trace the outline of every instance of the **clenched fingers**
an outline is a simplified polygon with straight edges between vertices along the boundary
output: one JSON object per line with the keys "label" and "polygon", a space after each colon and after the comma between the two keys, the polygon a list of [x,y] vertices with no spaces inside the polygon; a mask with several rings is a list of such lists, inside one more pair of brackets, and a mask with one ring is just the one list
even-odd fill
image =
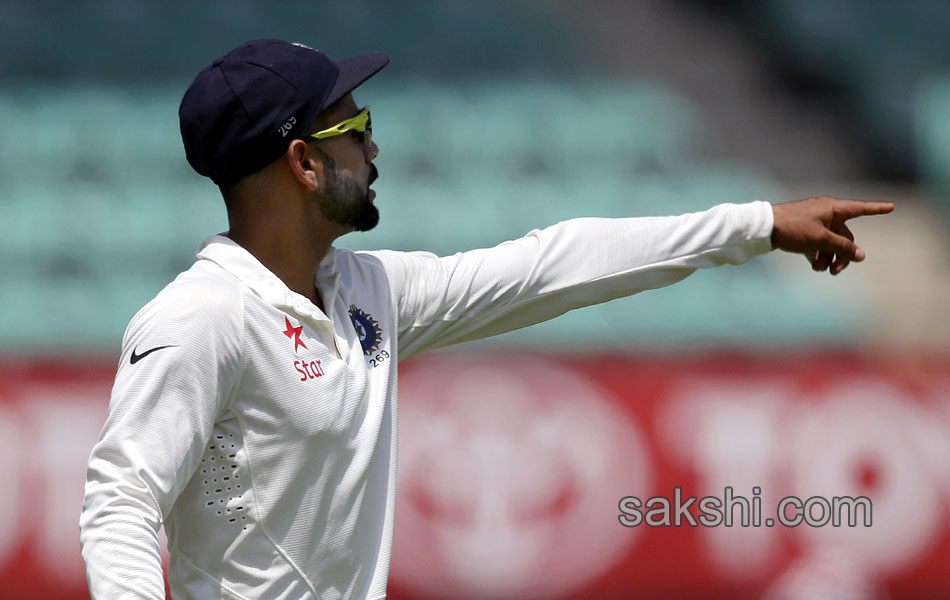
{"label": "clenched fingers", "polygon": [[818,262],[822,261],[822,253],[829,253],[848,261],[861,262],[865,257],[865,253],[850,239],[844,235],[837,234],[830,230],[826,230],[816,241],[815,246],[819,250]]}
{"label": "clenched fingers", "polygon": [[[846,268],[851,261],[845,256],[839,254],[831,265],[830,270],[831,275],[836,275]],[[853,243],[854,241],[854,235],[847,226],[842,223],[840,226],[840,230],[838,233],[846,238]],[[859,247],[857,251],[861,251]],[[863,256],[863,251],[860,252]]]}

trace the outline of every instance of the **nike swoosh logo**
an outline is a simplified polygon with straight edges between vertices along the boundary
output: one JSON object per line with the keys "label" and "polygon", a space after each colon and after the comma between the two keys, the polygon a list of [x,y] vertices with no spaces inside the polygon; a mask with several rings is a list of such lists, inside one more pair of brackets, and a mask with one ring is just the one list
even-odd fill
{"label": "nike swoosh logo", "polygon": [[150,354],[156,351],[172,347],[177,347],[172,345],[167,345],[153,348],[146,351],[141,354],[136,353],[134,348],[130,358],[130,364],[134,364]]}

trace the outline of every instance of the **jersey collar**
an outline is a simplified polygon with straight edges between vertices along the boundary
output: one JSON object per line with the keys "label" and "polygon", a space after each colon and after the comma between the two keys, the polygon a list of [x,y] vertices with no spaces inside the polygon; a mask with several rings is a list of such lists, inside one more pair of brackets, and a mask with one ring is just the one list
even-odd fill
{"label": "jersey collar", "polygon": [[[255,258],[252,254],[224,234],[210,236],[200,244],[196,252],[196,257],[200,260],[209,260],[235,276],[252,290],[267,303],[277,307],[291,310],[300,315],[320,320],[330,320],[309,299],[293,291],[280,279]],[[329,311],[336,293],[340,274],[335,270],[336,256],[336,249],[331,247],[317,269],[315,285],[323,292],[325,306],[330,299]]]}

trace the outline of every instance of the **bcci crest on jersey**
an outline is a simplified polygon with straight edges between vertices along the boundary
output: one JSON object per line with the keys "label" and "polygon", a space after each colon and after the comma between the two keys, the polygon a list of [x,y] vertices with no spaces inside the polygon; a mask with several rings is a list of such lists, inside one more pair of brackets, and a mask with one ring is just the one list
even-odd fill
{"label": "bcci crest on jersey", "polygon": [[358,335],[364,355],[370,356],[379,349],[382,333],[379,323],[369,314],[352,304],[349,309],[349,316]]}

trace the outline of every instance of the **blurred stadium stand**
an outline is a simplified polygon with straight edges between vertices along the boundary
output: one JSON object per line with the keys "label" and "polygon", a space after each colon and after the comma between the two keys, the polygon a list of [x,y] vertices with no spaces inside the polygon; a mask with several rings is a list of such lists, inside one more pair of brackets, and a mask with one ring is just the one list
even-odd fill
{"label": "blurred stadium stand", "polygon": [[850,126],[853,135],[869,147],[875,170],[885,177],[910,180],[930,172],[921,165],[924,158],[915,121],[929,116],[919,114],[918,96],[950,71],[950,3],[934,0],[918,0],[866,2],[859,0],[776,0],[754,1],[739,0],[722,4],[732,5],[763,46],[769,49],[785,75],[798,85],[812,88],[834,97],[838,112]]}
{"label": "blurred stadium stand", "polygon": [[[778,198],[777,186],[766,174],[739,164],[697,164],[690,161],[690,148],[697,136],[696,118],[689,104],[673,91],[655,83],[574,82],[478,80],[452,88],[377,86],[362,95],[374,103],[376,139],[380,145],[378,194],[384,222],[377,232],[342,239],[340,244],[360,248],[426,249],[442,253],[494,244],[570,217],[674,214],[704,209],[718,202]],[[223,206],[215,188],[190,171],[182,157],[175,119],[179,90],[162,87],[151,91],[89,88],[37,88],[0,94],[0,107],[6,127],[0,158],[4,173],[2,218],[11,233],[0,242],[5,269],[4,301],[7,306],[32,307],[36,317],[3,320],[0,339],[6,346],[43,348],[43,344],[114,347],[133,312],[191,262],[193,248],[205,235],[226,229]],[[632,337],[644,344],[696,341],[727,343],[805,339],[845,340],[861,325],[816,310],[840,293],[813,278],[805,286],[755,263],[743,269],[696,275],[690,284],[595,308],[507,337],[508,341],[551,342],[567,337],[581,344],[623,343]],[[36,334],[44,326],[66,335],[54,338]],[[788,322],[773,319],[776,309],[789,316]]]}
{"label": "blurred stadium stand", "polygon": [[914,131],[917,142],[918,162],[920,166],[920,177],[931,189],[934,195],[944,199],[944,210],[950,208],[950,148],[950,72],[940,77],[935,77],[926,81],[919,86],[914,107]]}
{"label": "blurred stadium stand", "polygon": [[[593,73],[579,74],[581,40],[566,45],[564,24],[520,10],[488,4],[477,12],[468,3],[425,4],[427,11],[394,11],[381,1],[340,4],[331,21],[311,7],[316,30],[303,17],[286,24],[274,12],[226,11],[232,28],[210,29],[207,36],[186,35],[190,28],[204,27],[225,12],[223,2],[203,3],[183,31],[178,3],[58,3],[62,10],[47,13],[72,33],[57,43],[62,53],[40,51],[46,34],[23,26],[39,18],[34,3],[8,1],[4,7],[1,78],[8,83],[0,94],[2,222],[10,233],[0,241],[4,307],[31,307],[36,315],[2,321],[0,343],[10,349],[43,351],[64,346],[114,349],[131,314],[192,260],[192,250],[204,236],[227,228],[215,188],[191,172],[183,158],[177,130],[177,104],[190,76],[224,47],[272,28],[287,38],[314,41],[337,55],[368,49],[355,44],[348,23],[359,20],[362,36],[395,56],[392,71],[367,85],[360,97],[373,104],[380,157],[379,203],[385,219],[377,232],[341,239],[341,246],[426,249],[442,253],[488,245],[570,217],[656,215],[701,210],[722,201],[782,200],[782,188],[773,176],[752,164],[712,159],[701,154],[710,134],[700,107],[674,87],[650,77],[605,79]],[[855,341],[866,328],[861,304],[818,278],[797,276],[755,263],[744,268],[696,274],[688,284],[577,312],[543,326],[501,337],[500,341],[545,345],[569,338],[574,344],[652,347],[683,343],[703,345],[764,345]],[[437,34],[426,53],[406,39],[424,31]],[[845,319],[819,307],[846,302],[855,310]],[[45,328],[61,333],[56,337],[36,334]],[[129,38],[127,31],[144,32],[144,37]]]}

